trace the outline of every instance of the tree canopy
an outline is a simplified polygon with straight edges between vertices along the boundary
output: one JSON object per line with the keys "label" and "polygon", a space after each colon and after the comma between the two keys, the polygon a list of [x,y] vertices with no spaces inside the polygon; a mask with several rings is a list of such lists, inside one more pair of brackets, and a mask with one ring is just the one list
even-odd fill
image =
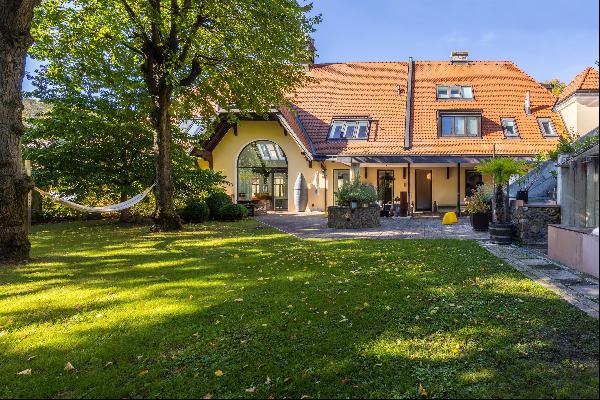
{"label": "tree canopy", "polygon": [[[54,60],[39,72],[53,80],[63,82],[63,87],[47,87],[47,91],[78,90],[89,96],[101,97],[108,102],[125,95],[131,99],[130,107],[147,110],[154,132],[154,156],[157,181],[158,229],[177,229],[179,222],[175,217],[172,203],[173,185],[171,175],[172,123],[194,116],[209,120],[214,117],[218,107],[226,108],[231,105],[244,112],[262,112],[285,101],[285,95],[305,80],[304,66],[311,58],[307,44],[314,25],[320,18],[310,16],[311,4],[299,5],[296,0],[90,0],[47,0],[37,11],[33,32],[35,44],[31,53],[37,59]],[[104,74],[112,77],[108,84],[98,85],[98,81],[105,82]]]}

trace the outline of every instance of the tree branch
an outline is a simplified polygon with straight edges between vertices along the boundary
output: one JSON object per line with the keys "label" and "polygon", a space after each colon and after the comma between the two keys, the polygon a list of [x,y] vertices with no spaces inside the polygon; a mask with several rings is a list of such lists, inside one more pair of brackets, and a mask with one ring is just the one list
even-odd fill
{"label": "tree branch", "polygon": [[179,85],[184,87],[192,84],[202,71],[201,65],[198,57],[194,57],[192,61],[190,70],[187,76],[180,80]]}
{"label": "tree branch", "polygon": [[186,42],[184,43],[182,52],[180,53],[178,61],[181,65],[184,62],[188,55],[190,48],[192,44],[192,40],[195,35],[202,26],[206,26],[206,23],[211,20],[203,15],[203,9],[201,8],[198,13],[189,33],[188,33]]}
{"label": "tree branch", "polygon": [[122,3],[127,13],[134,24],[135,25],[136,25],[139,30],[139,34],[146,43],[150,45],[151,43],[150,39],[147,34],[143,26],[143,23],[139,20],[137,16],[126,0],[121,0]]}

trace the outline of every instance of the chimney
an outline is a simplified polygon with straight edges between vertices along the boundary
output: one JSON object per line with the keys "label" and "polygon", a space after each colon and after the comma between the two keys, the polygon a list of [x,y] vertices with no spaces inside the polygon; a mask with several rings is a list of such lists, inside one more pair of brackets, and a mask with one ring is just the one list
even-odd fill
{"label": "chimney", "polygon": [[309,37],[307,41],[306,50],[310,53],[310,57],[309,61],[305,66],[307,72],[310,70],[311,66],[315,63],[316,53],[316,49],[313,38]]}
{"label": "chimney", "polygon": [[468,52],[466,51],[453,51],[451,54],[451,63],[453,64],[457,64],[468,63]]}

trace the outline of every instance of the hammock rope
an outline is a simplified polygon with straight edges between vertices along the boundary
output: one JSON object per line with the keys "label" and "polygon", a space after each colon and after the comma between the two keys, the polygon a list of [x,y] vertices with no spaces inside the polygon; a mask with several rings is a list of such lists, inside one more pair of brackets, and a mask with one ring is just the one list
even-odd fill
{"label": "hammock rope", "polygon": [[92,213],[101,213],[118,212],[130,208],[144,199],[153,188],[155,183],[143,192],[123,202],[111,205],[99,207],[92,207],[78,204],[54,194],[45,191],[34,186],[34,190],[56,202],[60,203],[68,207],[82,211]]}

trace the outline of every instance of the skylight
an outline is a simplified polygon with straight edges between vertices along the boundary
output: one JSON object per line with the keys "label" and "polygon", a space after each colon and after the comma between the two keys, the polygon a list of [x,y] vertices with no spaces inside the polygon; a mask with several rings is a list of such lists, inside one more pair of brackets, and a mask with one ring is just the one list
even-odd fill
{"label": "skylight", "polygon": [[267,142],[258,142],[257,147],[260,155],[263,160],[272,161],[285,161],[286,158],[281,148],[277,145],[273,143]]}
{"label": "skylight", "polygon": [[437,99],[473,99],[473,87],[469,85],[470,86],[450,85],[439,85],[436,87]]}
{"label": "skylight", "polygon": [[553,137],[557,136],[557,134],[553,124],[551,118],[538,118],[538,123],[543,136],[546,137]]}
{"label": "skylight", "polygon": [[179,123],[179,127],[183,132],[190,136],[197,136],[203,134],[206,130],[205,126],[200,119],[192,119],[190,120],[185,120]]}
{"label": "skylight", "polygon": [[368,139],[370,124],[369,120],[365,119],[351,119],[347,120],[333,120],[330,129],[328,137],[332,139],[364,140]]}
{"label": "skylight", "polygon": [[501,118],[501,123],[505,137],[510,138],[518,138],[519,136],[519,132],[514,118]]}

